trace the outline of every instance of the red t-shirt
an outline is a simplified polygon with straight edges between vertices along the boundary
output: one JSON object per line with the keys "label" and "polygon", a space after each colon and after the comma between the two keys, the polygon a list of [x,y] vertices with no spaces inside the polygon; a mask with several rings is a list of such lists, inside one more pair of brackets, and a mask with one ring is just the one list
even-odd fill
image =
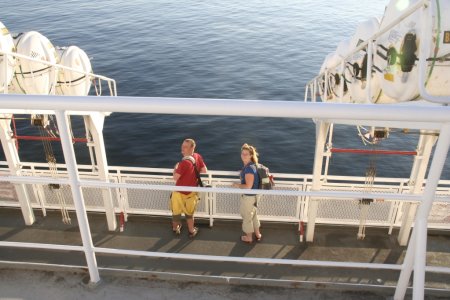
{"label": "red t-shirt", "polygon": [[[194,186],[194,187],[198,186],[197,176],[195,172],[194,167],[191,161],[186,159],[181,161],[178,165],[177,170],[176,168],[175,172],[181,175],[180,176],[176,183],[176,186]],[[201,155],[195,152],[192,156],[193,156],[196,162],[196,166],[198,171],[199,171],[206,166]],[[190,193],[189,191],[179,191],[186,195]]]}

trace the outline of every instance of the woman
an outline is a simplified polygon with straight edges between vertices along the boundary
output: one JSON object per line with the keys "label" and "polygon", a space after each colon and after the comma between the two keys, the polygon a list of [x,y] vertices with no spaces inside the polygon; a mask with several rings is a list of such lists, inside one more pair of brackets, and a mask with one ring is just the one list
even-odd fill
{"label": "woman", "polygon": [[[257,241],[261,240],[262,236],[259,229],[260,225],[257,214],[257,201],[259,197],[258,195],[246,194],[241,195],[240,212],[243,219],[242,229],[245,235],[241,236],[241,241],[248,243],[253,243],[253,233],[254,233]],[[256,165],[258,162],[258,154],[255,147],[247,144],[244,144],[241,149],[241,157],[244,166],[240,173],[240,183],[233,184],[233,187],[245,189],[258,189],[259,179],[255,163]]]}

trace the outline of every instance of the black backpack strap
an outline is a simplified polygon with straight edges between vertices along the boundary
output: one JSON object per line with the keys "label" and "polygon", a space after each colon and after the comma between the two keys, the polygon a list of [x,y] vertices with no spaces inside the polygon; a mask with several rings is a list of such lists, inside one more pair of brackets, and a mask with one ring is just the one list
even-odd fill
{"label": "black backpack strap", "polygon": [[193,164],[194,170],[196,174],[198,185],[199,186],[204,188],[203,183],[201,179],[199,171],[197,169],[195,158],[192,156],[186,156],[182,158],[184,159],[182,160],[186,160],[190,161]]}

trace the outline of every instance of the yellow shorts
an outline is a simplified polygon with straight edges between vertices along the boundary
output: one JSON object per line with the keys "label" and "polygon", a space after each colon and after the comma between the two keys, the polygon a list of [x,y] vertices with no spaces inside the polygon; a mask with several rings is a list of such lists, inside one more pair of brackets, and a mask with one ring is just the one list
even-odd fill
{"label": "yellow shorts", "polygon": [[185,214],[186,216],[190,216],[194,215],[199,198],[196,192],[192,192],[186,195],[179,192],[174,191],[172,193],[170,206],[173,215],[178,215]]}

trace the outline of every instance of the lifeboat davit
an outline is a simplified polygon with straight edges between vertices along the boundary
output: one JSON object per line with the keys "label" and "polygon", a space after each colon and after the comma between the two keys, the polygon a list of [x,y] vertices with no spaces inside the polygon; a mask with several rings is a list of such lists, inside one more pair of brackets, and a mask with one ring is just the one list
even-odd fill
{"label": "lifeboat davit", "polygon": [[57,48],[58,62],[62,65],[77,70],[75,71],[61,68],[58,74],[58,78],[56,90],[56,94],[60,95],[83,96],[88,95],[91,87],[91,77],[85,73],[92,73],[92,69],[90,61],[87,55],[83,50],[76,46],[71,46],[69,47]]}
{"label": "lifeboat davit", "polygon": [[[367,63],[368,57],[367,48],[359,51],[352,55],[346,66],[345,72],[345,76],[349,81],[348,85],[349,93],[351,96],[351,102],[356,103],[369,103],[367,102],[375,103],[379,96],[381,90],[379,81],[377,76],[372,71],[371,82],[371,99],[367,100],[367,89],[366,85],[367,81]],[[377,18],[373,17],[358,25],[354,34],[352,37],[350,44],[351,49],[355,49],[362,43],[374,35],[379,29],[380,23]]]}
{"label": "lifeboat davit", "polygon": [[[9,85],[13,79],[15,63],[16,63],[15,57],[8,55],[6,60],[4,54],[0,52],[0,92],[4,92],[4,87]],[[14,52],[14,42],[12,37],[10,33],[1,21],[0,24],[0,50],[7,52]],[[4,71],[6,67],[6,72]]]}
{"label": "lifeboat davit", "polygon": [[[422,45],[427,59],[426,86],[428,93],[435,96],[444,96],[450,94],[450,62],[446,58],[450,52],[450,5],[450,1],[438,1],[430,1],[431,19],[430,24],[424,24],[421,20],[421,10],[417,11],[380,37],[377,41],[376,55],[374,61],[374,65],[379,71],[377,73],[383,93],[399,102],[415,100],[419,97],[418,79],[419,75],[418,68],[418,59],[421,40],[422,26],[427,26],[426,34],[431,36],[429,45]],[[386,9],[379,28],[383,29],[410,7],[416,4],[419,0],[404,1],[400,0],[391,0]]]}
{"label": "lifeboat davit", "polygon": [[[12,83],[13,90],[17,93],[30,94],[54,94],[56,86],[57,72],[56,68],[52,66],[38,62],[33,61],[23,58],[17,58],[15,70],[16,75]],[[53,64],[57,62],[56,50],[50,41],[44,36],[38,32],[34,31],[29,31],[31,32],[22,33],[14,38],[15,42],[16,52],[29,57],[46,61]]]}

